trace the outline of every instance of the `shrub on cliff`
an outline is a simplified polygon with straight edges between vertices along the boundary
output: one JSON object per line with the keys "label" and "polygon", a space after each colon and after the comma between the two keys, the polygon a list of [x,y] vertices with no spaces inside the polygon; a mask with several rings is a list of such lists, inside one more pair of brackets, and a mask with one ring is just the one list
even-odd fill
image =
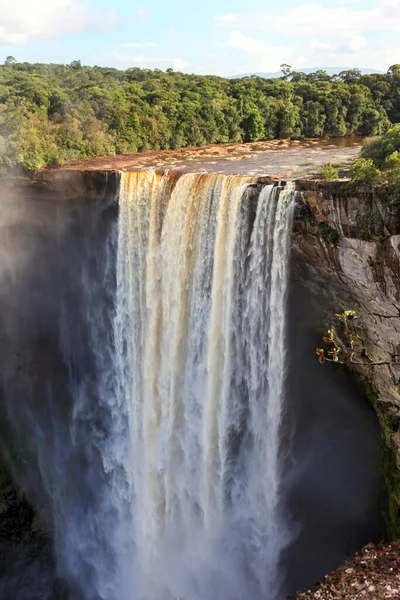
{"label": "shrub on cliff", "polygon": [[319,173],[322,178],[323,179],[327,181],[331,181],[339,178],[339,173],[337,169],[335,169],[331,162],[327,164],[323,165],[319,168]]}
{"label": "shrub on cliff", "polygon": [[380,182],[382,178],[382,174],[380,170],[376,167],[373,160],[364,158],[360,158],[353,161],[350,170],[350,176],[353,182],[359,185],[366,185],[370,186],[376,185]]}
{"label": "shrub on cliff", "polygon": [[376,167],[380,169],[386,169],[385,164],[391,156],[400,151],[400,122],[389,129],[385,135],[379,140],[365,147],[362,152],[363,158],[372,159]]}
{"label": "shrub on cliff", "polygon": [[400,124],[396,124],[379,140],[365,147],[362,152],[362,157],[354,162],[350,173],[353,181],[359,184],[371,185],[375,185],[381,181],[388,183],[391,194],[396,201],[400,198]]}

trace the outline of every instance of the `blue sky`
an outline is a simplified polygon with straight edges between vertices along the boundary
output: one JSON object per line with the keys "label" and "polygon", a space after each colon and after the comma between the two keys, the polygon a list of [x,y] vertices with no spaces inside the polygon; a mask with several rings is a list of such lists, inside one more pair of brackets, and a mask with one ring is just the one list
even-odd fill
{"label": "blue sky", "polygon": [[400,62],[400,0],[326,0],[317,3],[292,0],[281,2],[230,0],[205,0],[193,3],[181,0],[148,0],[136,3],[132,0],[14,0],[0,0],[0,30],[1,58],[10,55],[15,56],[19,61],[68,63],[78,58],[85,64],[126,68],[135,66],[224,75],[258,71],[278,71],[281,63],[287,62],[294,68],[321,66],[364,67],[386,70],[392,64]]}

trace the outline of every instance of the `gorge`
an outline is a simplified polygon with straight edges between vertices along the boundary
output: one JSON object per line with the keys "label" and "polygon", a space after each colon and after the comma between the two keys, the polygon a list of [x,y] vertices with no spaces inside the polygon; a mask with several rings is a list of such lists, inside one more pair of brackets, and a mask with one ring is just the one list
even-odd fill
{"label": "gorge", "polygon": [[[313,583],[365,543],[395,534],[398,526],[397,433],[398,394],[395,364],[358,370],[359,387],[351,374],[332,365],[319,365],[314,350],[333,313],[351,306],[361,313],[371,356],[385,360],[396,353],[400,328],[398,304],[400,222],[389,199],[367,190],[347,197],[340,185],[275,182],[265,177],[152,171],[137,172],[67,171],[42,172],[30,181],[16,180],[2,186],[0,228],[6,251],[0,265],[1,380],[0,385],[2,451],[16,482],[36,508],[56,562],[43,559],[43,551],[11,557],[0,578],[1,598],[19,600],[70,598],[75,600],[242,599],[279,599]],[[339,234],[334,245],[318,226],[322,221]],[[22,586],[17,570],[25,569],[31,584]],[[381,437],[386,462],[379,464]]]}

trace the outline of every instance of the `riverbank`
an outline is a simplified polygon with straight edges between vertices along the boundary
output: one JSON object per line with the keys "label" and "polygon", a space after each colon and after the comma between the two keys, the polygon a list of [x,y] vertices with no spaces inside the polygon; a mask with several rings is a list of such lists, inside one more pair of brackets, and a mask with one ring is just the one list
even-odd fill
{"label": "riverbank", "polygon": [[[174,150],[140,152],[106,157],[98,157],[64,166],[61,170],[84,171],[120,171],[156,169],[175,169],[185,172],[237,174],[235,175],[264,175],[287,180],[309,177],[318,172],[320,166],[329,162],[340,165],[348,163],[358,156],[363,146],[375,138],[348,137],[333,139],[275,140],[253,143],[213,145],[185,148]],[[57,171],[61,169],[46,169],[43,171]]]}

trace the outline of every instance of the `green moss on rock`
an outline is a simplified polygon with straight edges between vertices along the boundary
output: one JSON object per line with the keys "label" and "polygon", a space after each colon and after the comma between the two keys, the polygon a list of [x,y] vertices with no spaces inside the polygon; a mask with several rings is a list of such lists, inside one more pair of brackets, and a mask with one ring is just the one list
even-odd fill
{"label": "green moss on rock", "polygon": [[359,230],[360,239],[368,241],[382,241],[385,239],[383,219],[378,208],[374,202],[370,202],[372,203],[361,212],[359,212],[356,217],[356,223]]}
{"label": "green moss on rock", "polygon": [[340,238],[339,233],[326,222],[321,222],[317,224],[317,230],[321,238],[328,244],[333,246],[337,246],[339,242]]}

